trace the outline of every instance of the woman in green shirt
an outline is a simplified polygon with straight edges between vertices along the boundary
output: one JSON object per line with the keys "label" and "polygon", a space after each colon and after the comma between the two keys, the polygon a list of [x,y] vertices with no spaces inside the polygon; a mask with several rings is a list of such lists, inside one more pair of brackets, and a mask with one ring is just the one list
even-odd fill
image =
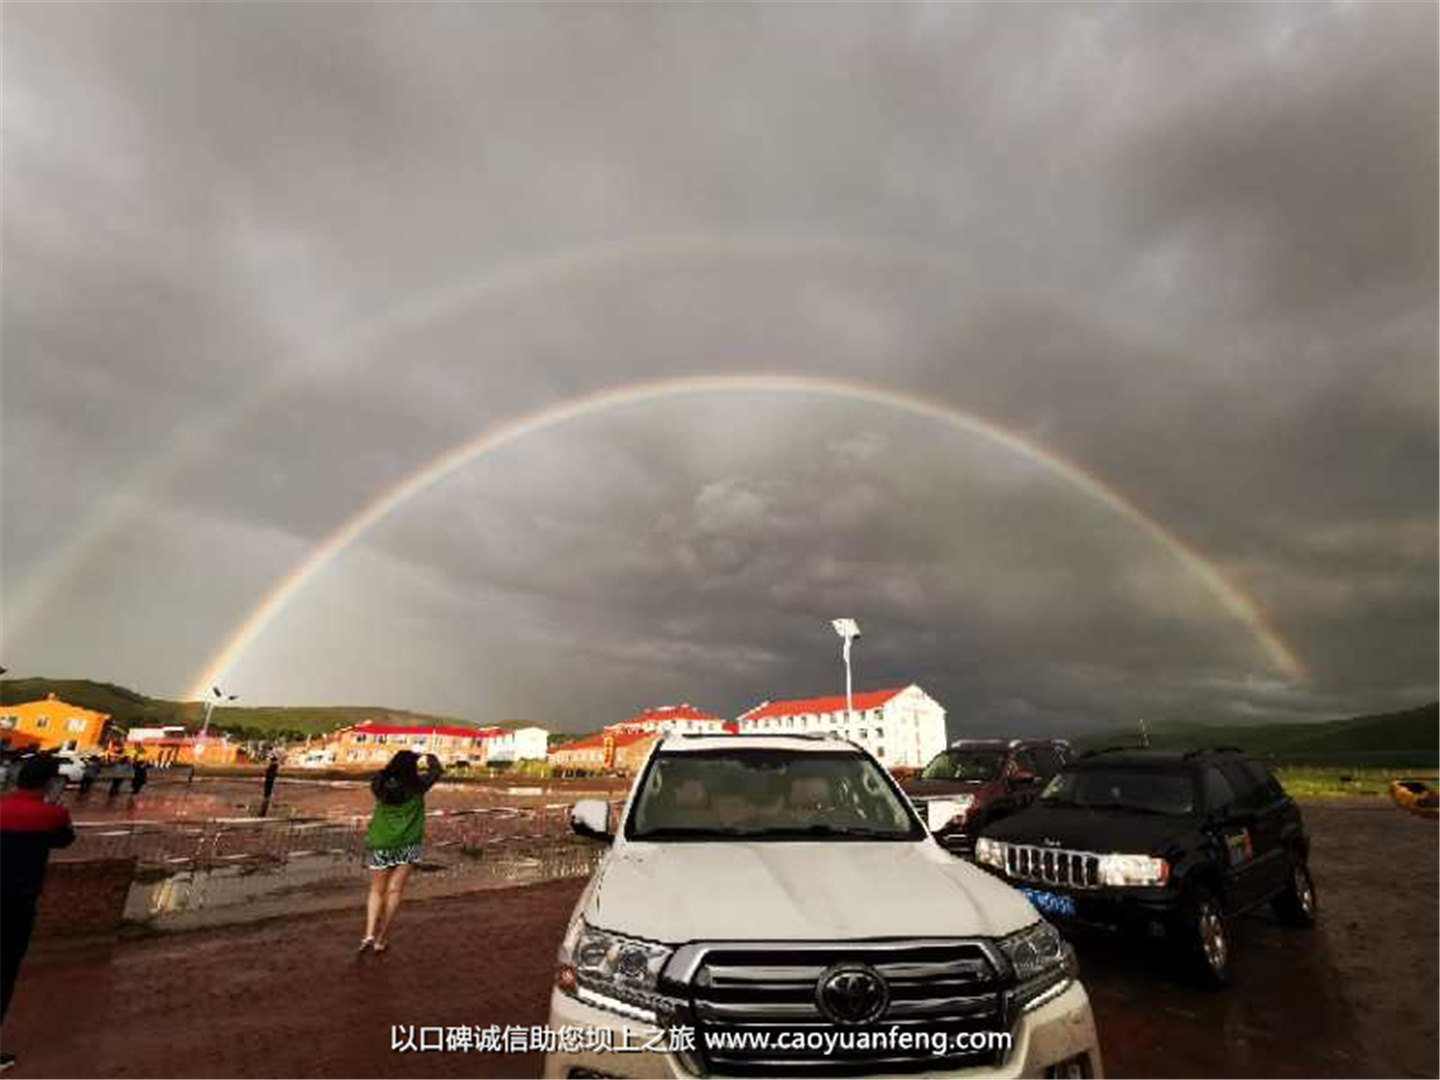
{"label": "woman in green shirt", "polygon": [[425,794],[444,771],[434,754],[426,755],[426,773],[422,776],[418,768],[419,756],[412,751],[402,750],[395,753],[387,765],[371,779],[371,787],[376,803],[366,836],[367,863],[371,876],[367,905],[366,932],[358,950],[363,953],[369,948],[380,954],[388,947],[387,934],[401,901],[404,887],[413,866],[420,861],[425,821]]}

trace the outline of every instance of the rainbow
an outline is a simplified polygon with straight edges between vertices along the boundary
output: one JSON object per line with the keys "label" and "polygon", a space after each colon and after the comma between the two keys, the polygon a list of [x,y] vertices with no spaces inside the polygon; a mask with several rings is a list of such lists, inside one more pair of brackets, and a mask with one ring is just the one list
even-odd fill
{"label": "rainbow", "polygon": [[1247,627],[1271,664],[1293,682],[1306,676],[1302,663],[1277,632],[1268,626],[1257,605],[1203,556],[1105,481],[1029,438],[972,412],[886,387],[829,377],[761,373],[663,378],[584,394],[513,418],[486,429],[422,465],[357,510],[283,575],[210,657],[188,692],[193,699],[203,697],[211,685],[222,683],[249,647],[316,576],[343,552],[406,503],[487,454],[516,441],[607,410],[690,396],[736,392],[818,396],[871,404],[932,421],[981,438],[1043,468],[1118,515],[1168,550],[1234,618]]}
{"label": "rainbow", "polygon": [[80,525],[72,529],[6,602],[5,628],[13,640],[48,603],[55,593],[105,539],[117,534],[147,511],[147,498],[199,462],[214,456],[229,436],[281,394],[316,378],[343,370],[357,358],[379,353],[382,346],[400,336],[479,305],[591,278],[630,274],[684,260],[751,260],[772,263],[790,259],[840,260],[957,273],[953,257],[938,249],[895,238],[817,233],[697,232],[612,240],[524,259],[512,260],[416,296],[355,322],[255,384],[222,411],[205,412],[166,436],[163,452],[150,458],[131,474],[128,482],[109,491]]}

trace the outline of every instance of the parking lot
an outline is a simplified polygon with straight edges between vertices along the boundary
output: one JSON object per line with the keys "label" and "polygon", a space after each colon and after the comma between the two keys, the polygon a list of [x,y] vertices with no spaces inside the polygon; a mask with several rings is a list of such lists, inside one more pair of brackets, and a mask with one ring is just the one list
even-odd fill
{"label": "parking lot", "polygon": [[[543,1024],[556,943],[581,884],[573,880],[422,901],[402,912],[390,955],[357,962],[351,950],[358,935],[360,895],[354,912],[330,912],[130,941],[108,948],[67,949],[40,955],[23,975],[6,1034],[7,1048],[23,1058],[14,1075],[467,1076],[534,1075],[540,1064],[535,1056],[391,1052],[390,1025]],[[1321,925],[1312,933],[1285,928],[1263,914],[1244,919],[1237,929],[1235,983],[1228,991],[1207,994],[1181,983],[1151,949],[1102,936],[1079,939],[1083,975],[1094,1002],[1107,1071],[1114,1076],[1431,1076],[1437,1075],[1437,853],[1435,823],[1407,816],[1378,799],[1304,804],[1314,841],[1313,865],[1322,903]]]}

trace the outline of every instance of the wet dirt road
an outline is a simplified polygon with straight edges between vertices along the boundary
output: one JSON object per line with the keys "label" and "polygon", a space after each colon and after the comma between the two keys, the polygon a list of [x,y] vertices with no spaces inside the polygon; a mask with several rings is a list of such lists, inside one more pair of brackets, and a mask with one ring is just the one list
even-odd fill
{"label": "wet dirt road", "polygon": [[[6,1049],[22,1056],[14,1076],[527,1076],[539,1072],[538,1054],[392,1053],[389,1025],[542,1024],[545,1018],[554,949],[582,882],[569,881],[418,902],[402,912],[390,954],[356,963],[352,950],[360,919],[357,910],[301,916],[38,956],[24,972],[4,1035]],[[1244,919],[1236,929],[1235,985],[1216,994],[1189,989],[1146,949],[1104,937],[1081,940],[1082,973],[1092,995],[1107,1069],[1112,1076],[1437,1076],[1437,855],[1435,823],[1405,816],[1385,803],[1353,800],[1334,805],[1304,804],[1314,841],[1313,866],[1323,909],[1318,930],[1297,932],[1262,915]]]}
{"label": "wet dirt road", "polygon": [[1082,976],[1091,995],[1108,1071],[1114,1076],[1438,1076],[1440,1051],[1437,904],[1440,881],[1436,823],[1405,815],[1385,801],[1352,799],[1302,804],[1313,845],[1311,865],[1321,906],[1320,923],[1310,932],[1284,926],[1266,911],[1242,918],[1233,925],[1233,981],[1227,990],[1212,992],[1189,988],[1155,948],[1102,935],[1085,935],[1077,940]]}

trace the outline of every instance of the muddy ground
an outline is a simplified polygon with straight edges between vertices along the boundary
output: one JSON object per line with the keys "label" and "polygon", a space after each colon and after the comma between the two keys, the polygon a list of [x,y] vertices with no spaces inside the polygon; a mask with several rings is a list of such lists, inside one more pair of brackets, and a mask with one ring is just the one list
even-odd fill
{"label": "muddy ground", "polygon": [[[417,902],[402,914],[389,955],[355,960],[358,913],[326,913],[41,955],[26,966],[4,1035],[5,1048],[22,1056],[15,1076],[526,1076],[539,1071],[536,1055],[391,1052],[391,1025],[539,1025],[545,1018],[553,951],[582,883],[572,881]],[[1437,1076],[1437,1059],[1437,894],[1439,890],[1436,824],[1407,816],[1377,800],[1304,804],[1314,841],[1313,867],[1322,903],[1322,925],[1313,932],[1292,930],[1261,914],[1240,921],[1234,986],[1211,994],[1187,988],[1151,950],[1098,936],[1079,940],[1083,974],[1092,995],[1108,1073],[1118,1076]]]}

